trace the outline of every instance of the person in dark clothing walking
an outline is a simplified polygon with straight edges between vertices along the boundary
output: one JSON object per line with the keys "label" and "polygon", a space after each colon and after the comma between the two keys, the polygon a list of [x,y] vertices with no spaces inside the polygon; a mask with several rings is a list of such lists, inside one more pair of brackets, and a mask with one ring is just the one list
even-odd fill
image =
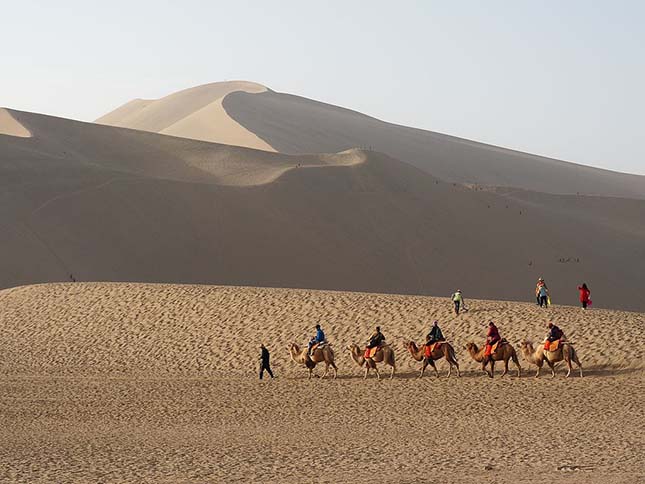
{"label": "person in dark clothing walking", "polygon": [[260,361],[261,361],[259,377],[262,381],[265,369],[271,377],[271,378],[275,378],[270,367],[270,354],[267,348],[261,343],[261,354]]}

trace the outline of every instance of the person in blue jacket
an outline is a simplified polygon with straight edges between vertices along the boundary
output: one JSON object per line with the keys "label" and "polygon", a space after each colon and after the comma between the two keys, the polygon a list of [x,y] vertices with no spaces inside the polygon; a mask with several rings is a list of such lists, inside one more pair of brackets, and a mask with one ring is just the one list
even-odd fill
{"label": "person in blue jacket", "polygon": [[325,335],[319,323],[315,326],[316,332],[316,336],[312,337],[308,344],[308,353],[310,357],[311,355],[311,351],[313,346],[317,344],[319,344],[325,341],[326,340]]}

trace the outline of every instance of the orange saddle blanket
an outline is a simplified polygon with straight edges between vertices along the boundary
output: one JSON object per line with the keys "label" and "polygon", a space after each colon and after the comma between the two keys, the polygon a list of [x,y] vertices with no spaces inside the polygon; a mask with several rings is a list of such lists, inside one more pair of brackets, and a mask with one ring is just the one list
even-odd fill
{"label": "orange saddle blanket", "polygon": [[443,342],[436,342],[432,344],[426,344],[425,347],[424,351],[424,355],[426,358],[430,358],[434,350],[439,348],[442,343]]}
{"label": "orange saddle blanket", "polygon": [[367,358],[373,358],[374,356],[381,347],[382,346],[377,346],[379,347],[367,348],[365,350],[364,357]]}
{"label": "orange saddle blanket", "polygon": [[560,346],[560,340],[557,340],[553,342],[550,342],[547,340],[544,345],[544,350],[549,351],[557,351]]}

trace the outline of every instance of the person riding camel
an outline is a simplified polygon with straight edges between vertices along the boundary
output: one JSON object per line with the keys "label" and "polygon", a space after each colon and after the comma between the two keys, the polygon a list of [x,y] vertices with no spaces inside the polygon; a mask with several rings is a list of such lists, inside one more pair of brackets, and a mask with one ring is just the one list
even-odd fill
{"label": "person riding camel", "polygon": [[446,341],[439,326],[437,321],[435,320],[431,329],[426,338],[426,344],[433,344],[439,341]]}
{"label": "person riding camel", "polygon": [[308,354],[311,358],[312,352],[313,347],[322,343],[326,341],[326,338],[320,324],[315,325],[316,335],[311,338],[308,344]]}
{"label": "person riding camel", "polygon": [[549,330],[544,345],[544,350],[549,351],[551,347],[551,344],[557,341],[564,339],[564,334],[562,330],[557,326],[550,321],[547,326]]}
{"label": "person riding camel", "polygon": [[381,332],[379,326],[377,326],[374,333],[370,336],[369,340],[365,349],[365,358],[371,358],[371,351],[373,348],[377,348],[381,346],[385,341],[385,337]]}
{"label": "person riding camel", "polygon": [[490,321],[488,326],[486,342],[484,357],[484,365],[491,359],[492,347],[502,339],[496,326],[493,321]]}

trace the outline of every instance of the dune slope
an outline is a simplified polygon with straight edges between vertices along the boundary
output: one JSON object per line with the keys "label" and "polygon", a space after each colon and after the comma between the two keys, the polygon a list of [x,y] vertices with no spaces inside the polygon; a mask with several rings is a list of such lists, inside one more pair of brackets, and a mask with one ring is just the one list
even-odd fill
{"label": "dune slope", "polygon": [[224,98],[223,105],[231,117],[281,152],[290,153],[333,152],[356,146],[369,147],[411,164],[441,179],[453,182],[515,187],[547,193],[576,194],[645,198],[645,176],[623,174],[529,154],[433,132],[392,124],[346,109],[300,97],[269,91],[259,93],[234,92]]}
{"label": "dune slope", "polygon": [[33,138],[0,137],[0,188],[5,201],[0,207],[2,238],[0,285],[5,287],[36,282],[87,280],[203,283],[352,290],[443,295],[460,287],[468,297],[532,300],[533,284],[539,275],[546,277],[556,304],[576,304],[576,285],[585,280],[590,285],[596,306],[644,310],[642,264],[645,259],[645,202],[639,200],[495,192],[443,182],[412,166],[379,153],[354,151],[333,155],[284,155],[11,111],[13,116],[35,134]]}

